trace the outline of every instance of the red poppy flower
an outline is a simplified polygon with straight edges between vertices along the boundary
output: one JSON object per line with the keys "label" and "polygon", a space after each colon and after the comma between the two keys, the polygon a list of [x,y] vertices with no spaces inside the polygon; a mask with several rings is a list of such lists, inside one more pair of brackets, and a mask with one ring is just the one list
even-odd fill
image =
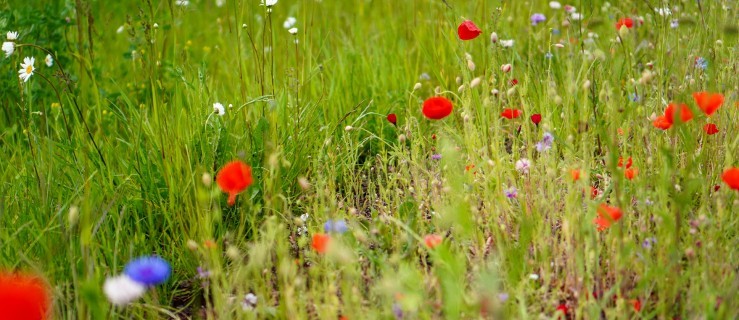
{"label": "red poppy flower", "polygon": [[624,173],[625,177],[629,180],[633,180],[637,175],[638,173],[638,169],[636,168],[629,168],[624,171]]}
{"label": "red poppy flower", "polygon": [[[677,112],[678,105],[674,103],[670,103],[665,110],[664,115],[669,123],[674,124],[674,116]],[[689,108],[684,104],[680,104],[680,114],[682,122],[686,122],[692,119],[693,115]]]}
{"label": "red poppy flower", "polygon": [[590,193],[591,199],[592,199],[596,198],[599,194],[600,193],[598,189],[592,186],[590,188]]}
{"label": "red poppy flower", "polygon": [[[633,161],[631,157],[629,157],[626,162],[626,167],[627,169],[631,167],[633,165]],[[620,156],[618,162],[618,166],[619,168],[623,167],[623,158],[621,157]]]}
{"label": "red poppy flower", "polygon": [[538,126],[538,125],[541,121],[542,117],[541,114],[533,114],[530,118],[533,123]]}
{"label": "red poppy flower", "polygon": [[556,309],[557,311],[561,311],[563,315],[567,316],[568,314],[568,309],[566,305],[564,304],[560,304]]}
{"label": "red poppy flower", "polygon": [[7,273],[0,270],[0,318],[4,319],[25,320],[37,320],[46,319],[49,315],[50,306],[51,300],[48,289],[45,283],[41,278],[31,275],[12,273]]}
{"label": "red poppy flower", "polygon": [[722,176],[722,180],[732,189],[737,190],[739,190],[739,168],[733,167],[728,169],[724,172]]}
{"label": "red poppy flower", "polygon": [[518,80],[514,78],[515,79],[510,80],[510,85],[513,86],[517,85],[518,84]]}
{"label": "red poppy flower", "polygon": [[610,227],[612,223],[613,223],[621,219],[623,213],[619,208],[606,205],[607,204],[601,204],[597,210],[598,216],[594,220],[594,222],[597,226],[597,231],[603,231]]}
{"label": "red poppy flower", "polygon": [[438,235],[433,234],[429,235],[424,236],[424,242],[426,246],[430,249],[432,249],[442,243],[443,238]]}
{"label": "red poppy flower", "polygon": [[500,116],[508,119],[512,119],[517,118],[522,115],[522,111],[517,109],[504,109],[503,113],[502,111]]}
{"label": "red poppy flower", "polygon": [[697,92],[692,94],[698,106],[707,116],[711,116],[724,102],[724,95],[717,93]]}
{"label": "red poppy flower", "polygon": [[708,135],[712,135],[718,133],[719,131],[719,130],[716,124],[711,123],[704,125],[703,129]]}
{"label": "red poppy flower", "polygon": [[625,26],[630,29],[633,27],[633,20],[629,18],[620,18],[616,24],[616,29],[618,30],[623,26]]}
{"label": "red poppy flower", "polygon": [[578,181],[580,178],[580,170],[574,169],[573,168],[570,172],[571,176],[573,180],[574,181]]}
{"label": "red poppy flower", "polygon": [[252,184],[253,180],[250,166],[240,161],[236,160],[228,163],[222,167],[217,176],[216,180],[221,190],[229,194],[228,203],[231,207],[235,204],[236,196],[247,188]]}
{"label": "red poppy flower", "polygon": [[673,124],[667,120],[666,116],[659,116],[652,122],[653,126],[657,128],[662,130],[666,130],[670,128]]}
{"label": "red poppy flower", "polygon": [[447,99],[443,97],[433,97],[424,101],[422,111],[425,117],[429,119],[438,120],[442,119],[446,117],[452,113],[453,107],[452,102]]}
{"label": "red poppy flower", "polygon": [[387,120],[394,125],[396,125],[397,121],[397,116],[395,115],[397,114],[391,113],[387,115]]}
{"label": "red poppy flower", "polygon": [[640,312],[641,308],[641,303],[639,299],[635,299],[631,300],[631,303],[635,312]]}
{"label": "red poppy flower", "polygon": [[479,36],[482,32],[472,21],[467,20],[458,26],[458,35],[461,40],[471,40]]}
{"label": "red poppy flower", "polygon": [[311,245],[314,250],[320,254],[321,254],[325,253],[327,249],[331,239],[329,235],[320,233],[318,234],[314,234],[312,238],[312,243]]}

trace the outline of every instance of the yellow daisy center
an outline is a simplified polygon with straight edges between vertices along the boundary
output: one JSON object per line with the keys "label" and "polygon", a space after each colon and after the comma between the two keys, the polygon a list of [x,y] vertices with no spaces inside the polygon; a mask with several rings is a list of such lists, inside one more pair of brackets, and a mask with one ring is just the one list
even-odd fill
{"label": "yellow daisy center", "polygon": [[30,65],[26,67],[26,73],[30,74],[33,70],[33,66],[31,65]]}

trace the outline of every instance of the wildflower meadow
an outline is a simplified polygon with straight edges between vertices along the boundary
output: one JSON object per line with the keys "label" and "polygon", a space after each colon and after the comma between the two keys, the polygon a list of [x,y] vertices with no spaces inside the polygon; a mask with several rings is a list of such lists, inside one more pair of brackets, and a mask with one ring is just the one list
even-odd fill
{"label": "wildflower meadow", "polygon": [[0,105],[0,320],[90,319],[739,319],[739,3],[735,0],[512,1],[497,0],[0,0]]}

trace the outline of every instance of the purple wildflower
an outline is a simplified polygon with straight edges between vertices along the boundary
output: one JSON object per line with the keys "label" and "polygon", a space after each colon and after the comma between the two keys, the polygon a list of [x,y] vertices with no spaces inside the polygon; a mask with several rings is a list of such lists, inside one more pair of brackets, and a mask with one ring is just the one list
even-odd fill
{"label": "purple wildflower", "polygon": [[537,151],[542,152],[548,151],[552,146],[554,140],[554,136],[550,133],[548,132],[543,135],[543,136],[542,140],[536,143],[536,147]]}
{"label": "purple wildflower", "polygon": [[401,307],[398,303],[394,303],[392,306],[392,311],[395,317],[395,319],[403,319],[404,317],[404,313]]}
{"label": "purple wildflower", "polygon": [[671,19],[670,27],[673,29],[675,29],[679,27],[679,20],[677,19],[673,19],[672,21]]}
{"label": "purple wildflower", "polygon": [[546,19],[545,15],[540,13],[534,13],[531,17],[530,19],[532,23],[533,26],[535,26],[540,23],[545,21]]}
{"label": "purple wildflower", "polygon": [[517,194],[518,190],[517,189],[515,186],[510,186],[510,187],[504,190],[504,195],[505,193],[506,197],[510,199],[517,198]]}
{"label": "purple wildflower", "polygon": [[509,294],[504,292],[505,293],[499,293],[498,296],[499,299],[502,303],[507,301],[509,298]]}
{"label": "purple wildflower", "polygon": [[440,154],[434,154],[430,157],[434,160],[440,160],[442,157],[442,155]]}
{"label": "purple wildflower", "polygon": [[656,237],[650,237],[652,238],[647,238],[643,241],[642,246],[643,248],[647,249],[651,249],[653,245],[657,243],[657,241]]}

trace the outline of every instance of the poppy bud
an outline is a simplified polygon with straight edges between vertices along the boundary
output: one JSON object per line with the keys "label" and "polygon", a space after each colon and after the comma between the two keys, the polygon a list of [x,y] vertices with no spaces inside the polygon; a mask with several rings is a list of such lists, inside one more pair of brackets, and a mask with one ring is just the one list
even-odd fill
{"label": "poppy bud", "polygon": [[493,44],[497,43],[499,38],[498,37],[497,33],[496,32],[492,32],[490,36],[490,39]]}
{"label": "poppy bud", "polygon": [[470,20],[467,20],[458,26],[458,35],[461,40],[471,40],[475,38],[480,35],[482,31]]}
{"label": "poppy bud", "polygon": [[307,178],[303,177],[299,177],[301,178],[298,178],[298,183],[302,190],[306,191],[306,190],[310,189],[311,185]]}
{"label": "poppy bud", "polygon": [[348,131],[346,132],[353,130],[353,127],[351,126],[347,126],[343,129],[345,129],[345,131]]}
{"label": "poppy bud", "polygon": [[468,68],[470,71],[474,71],[476,67],[475,63],[471,60],[468,60],[467,63]]}
{"label": "poppy bud", "polygon": [[416,83],[413,88],[413,91],[416,91],[421,89],[422,88],[422,84],[419,82],[420,83]]}
{"label": "poppy bud", "polygon": [[470,82],[470,88],[474,88],[478,86],[481,82],[481,78],[479,77],[475,78]]}
{"label": "poppy bud", "polygon": [[501,71],[505,73],[507,73],[511,71],[512,67],[512,65],[510,64],[503,64],[501,67]]}

